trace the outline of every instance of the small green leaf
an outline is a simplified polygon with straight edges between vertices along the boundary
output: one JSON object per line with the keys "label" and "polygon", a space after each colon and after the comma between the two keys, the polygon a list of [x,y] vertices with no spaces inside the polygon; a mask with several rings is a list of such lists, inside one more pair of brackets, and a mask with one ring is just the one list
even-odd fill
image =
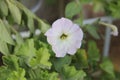
{"label": "small green leaf", "polygon": [[28,17],[27,22],[28,28],[29,28],[31,33],[34,33],[34,21],[32,17],[28,15],[26,16]]}
{"label": "small green leaf", "polygon": [[18,45],[21,45],[23,43],[23,39],[20,34],[17,33],[15,36],[15,39]]}
{"label": "small green leaf", "polygon": [[95,41],[89,41],[88,44],[88,57],[90,61],[95,61],[96,62],[100,60],[100,58],[99,49],[98,49],[96,44]]}
{"label": "small green leaf", "polygon": [[39,27],[42,33],[45,33],[50,27],[51,26],[41,20],[38,21]]}
{"label": "small green leaf", "polygon": [[0,22],[0,40],[10,44],[13,45],[14,45],[14,42],[11,36],[7,30],[6,27],[2,21],[1,19]]}
{"label": "small green leaf", "polygon": [[100,68],[107,73],[113,78],[115,78],[114,67],[111,61],[107,59],[106,61],[106,59],[100,64]]}
{"label": "small green leaf", "polygon": [[76,54],[76,60],[77,64],[76,64],[78,68],[88,68],[88,63],[87,54],[85,50],[83,49],[79,49]]}
{"label": "small green leaf", "polygon": [[7,16],[8,14],[8,7],[6,3],[5,4],[5,0],[1,0],[0,3],[0,9],[3,15],[3,16]]}
{"label": "small green leaf", "polygon": [[97,28],[96,27],[91,25],[87,25],[85,28],[90,35],[96,39],[100,39],[99,35],[97,31]]}
{"label": "small green leaf", "polygon": [[11,2],[13,1],[7,0],[6,0],[11,14],[14,20],[17,24],[20,24],[21,22],[21,13],[18,7],[13,3]]}
{"label": "small green leaf", "polygon": [[64,66],[64,67],[61,74],[62,74],[62,80],[83,80],[86,75],[86,73],[82,70],[76,70],[74,66]]}
{"label": "small green leaf", "polygon": [[47,48],[40,48],[36,53],[36,54],[35,58],[32,58],[29,64],[31,64],[29,65],[33,67],[33,68],[38,66],[42,68],[45,68],[50,69],[52,64],[51,63],[50,61],[49,63],[50,54],[51,53],[49,53]]}
{"label": "small green leaf", "polygon": [[56,70],[56,71],[61,72],[61,68],[62,69],[64,65],[69,65],[71,62],[71,57],[70,56],[66,56],[62,58],[53,59],[53,63]]}
{"label": "small green leaf", "polygon": [[78,3],[74,1],[69,3],[68,3],[65,9],[65,15],[67,18],[71,18],[75,15],[79,13],[80,13],[81,9],[81,5]]}
{"label": "small green leaf", "polygon": [[5,42],[0,40],[0,52],[4,55],[9,55],[10,53],[8,49],[7,43],[5,43]]}

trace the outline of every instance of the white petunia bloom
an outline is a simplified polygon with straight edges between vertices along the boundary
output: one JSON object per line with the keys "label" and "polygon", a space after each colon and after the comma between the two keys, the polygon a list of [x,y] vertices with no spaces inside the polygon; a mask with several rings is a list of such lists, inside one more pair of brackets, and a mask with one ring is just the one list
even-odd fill
{"label": "white petunia bloom", "polygon": [[74,55],[76,53],[77,49],[81,47],[81,42],[83,38],[83,33],[80,27],[76,24],[72,23],[72,21],[68,19],[64,18],[63,18],[56,20],[52,25],[52,27],[44,34],[47,36],[47,40],[50,45],[52,46],[52,49],[55,53],[57,58],[58,57],[63,57],[67,54]]}

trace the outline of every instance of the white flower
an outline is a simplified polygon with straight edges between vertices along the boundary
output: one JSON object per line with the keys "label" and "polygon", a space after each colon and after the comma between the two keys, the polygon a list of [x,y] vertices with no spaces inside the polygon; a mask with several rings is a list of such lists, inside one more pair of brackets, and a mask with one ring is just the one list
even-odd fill
{"label": "white flower", "polygon": [[114,25],[102,22],[99,22],[99,24],[101,24],[107,27],[111,28],[112,32],[110,33],[114,36],[118,36],[118,28]]}
{"label": "white flower", "polygon": [[50,45],[52,45],[52,49],[55,53],[57,58],[58,57],[63,57],[67,54],[68,54],[72,55],[76,53],[77,49],[81,47],[81,42],[83,38],[83,33],[81,29],[77,24],[73,24],[71,20],[64,18],[62,18],[57,20],[52,24],[52,28],[51,28],[44,34],[47,36],[47,40]]}

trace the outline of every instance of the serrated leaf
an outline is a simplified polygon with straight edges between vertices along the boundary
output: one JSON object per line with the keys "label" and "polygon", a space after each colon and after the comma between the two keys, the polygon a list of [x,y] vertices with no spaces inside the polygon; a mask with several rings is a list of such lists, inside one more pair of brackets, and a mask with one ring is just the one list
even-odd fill
{"label": "serrated leaf", "polygon": [[98,49],[96,44],[95,41],[89,41],[88,44],[88,57],[90,61],[95,61],[95,62],[100,60],[100,58],[99,49]]}
{"label": "serrated leaf", "polygon": [[20,68],[16,71],[10,72],[12,73],[8,76],[7,80],[28,80],[24,77],[25,75],[25,70]]}
{"label": "serrated leaf", "polygon": [[32,58],[29,64],[30,64],[30,67],[31,65],[34,69],[34,67],[38,67],[38,66],[42,68],[45,68],[50,69],[52,64],[51,63],[50,61],[49,63],[50,53],[49,54],[48,49],[43,47],[44,48],[40,48],[36,53],[36,57],[35,55],[36,58]]}
{"label": "serrated leaf", "polygon": [[3,16],[7,16],[8,14],[8,7],[6,3],[5,4],[5,0],[1,0],[0,3],[0,9],[3,15]]}
{"label": "serrated leaf", "polygon": [[0,22],[0,40],[1,40],[12,45],[14,45],[14,42],[11,36],[7,30],[6,27],[2,21],[1,19]]}
{"label": "serrated leaf", "polygon": [[7,56],[3,56],[3,61],[4,65],[9,66],[7,67],[11,70],[17,70],[19,68],[18,61],[18,57],[14,55],[11,55]]}
{"label": "serrated leaf", "polygon": [[5,43],[5,42],[0,40],[0,52],[4,55],[9,55],[10,53],[8,49],[7,43]]}
{"label": "serrated leaf", "polygon": [[66,57],[54,59],[53,62],[54,66],[56,70],[56,71],[61,72],[61,68],[62,69],[64,65],[69,65],[71,62],[71,57],[69,56],[64,56]]}
{"label": "serrated leaf", "polygon": [[85,29],[86,29],[89,34],[94,38],[96,39],[100,39],[99,34],[98,36],[97,28],[93,26],[89,25],[87,25]]}
{"label": "serrated leaf", "polygon": [[22,57],[24,57],[26,63],[28,64],[29,62],[36,54],[35,55],[36,49],[34,47],[34,43],[33,39],[29,39],[27,40],[23,43],[20,45],[16,46],[14,53],[16,55]]}
{"label": "serrated leaf", "polygon": [[105,60],[100,64],[100,68],[107,73],[113,78],[115,78],[114,67],[111,61],[109,60]]}
{"label": "serrated leaf", "polygon": [[18,7],[13,3],[9,0],[6,0],[11,14],[14,20],[17,24],[20,24],[21,22],[21,13]]}
{"label": "serrated leaf", "polygon": [[[0,66],[0,80],[7,80],[7,76],[9,76],[11,72],[11,70],[8,69],[7,67],[4,66]],[[6,76],[6,75],[8,75]]]}
{"label": "serrated leaf", "polygon": [[67,18],[71,18],[75,15],[79,13],[80,13],[81,9],[81,5],[78,3],[74,1],[69,3],[68,3],[65,9],[65,15]]}
{"label": "serrated leaf", "polygon": [[60,74],[62,74],[62,80],[83,80],[86,75],[86,73],[82,70],[76,70],[74,66],[64,66],[63,70],[61,71],[64,71]]}

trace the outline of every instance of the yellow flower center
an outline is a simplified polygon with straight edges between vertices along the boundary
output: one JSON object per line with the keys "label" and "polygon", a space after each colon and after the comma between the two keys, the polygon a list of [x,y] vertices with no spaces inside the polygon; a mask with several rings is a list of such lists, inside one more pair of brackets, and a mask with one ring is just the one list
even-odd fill
{"label": "yellow flower center", "polygon": [[60,37],[60,39],[64,40],[65,39],[69,36],[63,33]]}

